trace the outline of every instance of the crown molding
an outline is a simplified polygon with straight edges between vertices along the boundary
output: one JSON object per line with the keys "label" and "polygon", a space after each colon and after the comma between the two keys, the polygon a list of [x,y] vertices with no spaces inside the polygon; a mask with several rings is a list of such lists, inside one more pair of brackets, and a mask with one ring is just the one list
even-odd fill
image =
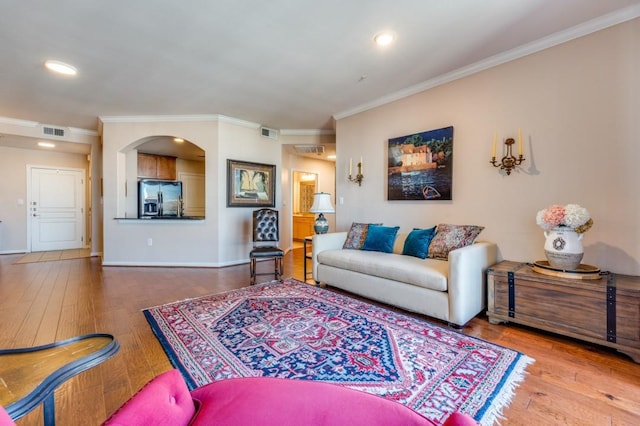
{"label": "crown molding", "polygon": [[190,121],[194,122],[199,121],[217,121],[218,117],[217,115],[209,114],[199,114],[195,115],[145,115],[123,116],[98,116],[99,120],[104,123],[133,123],[156,122],[169,122]]}
{"label": "crown molding", "polygon": [[100,116],[99,119],[101,123],[144,123],[167,122],[222,122],[237,125],[254,129],[260,128],[260,124],[219,114],[196,114],[194,115],[147,115],[125,116]]}
{"label": "crown molding", "polygon": [[8,117],[4,117],[0,116],[0,124],[15,125],[15,126],[33,128],[37,127],[40,123],[34,121],[18,119]]}
{"label": "crown molding", "polygon": [[[63,140],[70,142],[79,142],[75,139],[86,140],[81,137],[87,136],[92,137],[98,137],[99,133],[96,131],[87,129],[47,124],[29,120],[18,119],[0,116],[0,125],[4,125],[8,126],[6,130],[10,133],[23,136],[36,137],[44,139]],[[42,134],[34,134],[31,132],[40,127],[48,126],[67,129],[69,136],[50,138],[49,136]],[[71,135],[78,137],[69,139]]]}
{"label": "crown molding", "polygon": [[331,135],[335,135],[335,130],[315,129],[281,129],[280,134],[284,136],[314,136]]}
{"label": "crown molding", "polygon": [[258,123],[253,122],[232,117],[221,115],[217,115],[217,121],[223,122],[253,129],[259,129],[262,125]]}
{"label": "crown molding", "polygon": [[72,127],[68,127],[70,133],[73,134],[89,136],[99,136],[99,135],[98,131],[80,128]]}
{"label": "crown molding", "polygon": [[636,4],[585,22],[570,28],[493,56],[465,67],[461,68],[399,91],[347,110],[334,114],[333,119],[339,120],[425,91],[436,87],[477,73],[558,45],[602,30],[640,17],[640,4]]}

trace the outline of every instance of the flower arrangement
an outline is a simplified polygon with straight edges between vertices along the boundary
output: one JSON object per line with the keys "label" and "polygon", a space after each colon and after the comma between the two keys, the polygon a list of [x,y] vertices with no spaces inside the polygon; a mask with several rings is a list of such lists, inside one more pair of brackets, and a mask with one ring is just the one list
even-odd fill
{"label": "flower arrangement", "polygon": [[591,228],[593,222],[587,209],[576,204],[567,204],[566,206],[560,205],[552,205],[538,212],[536,216],[536,222],[543,230],[550,230],[557,227],[567,227],[580,234],[585,232]]}

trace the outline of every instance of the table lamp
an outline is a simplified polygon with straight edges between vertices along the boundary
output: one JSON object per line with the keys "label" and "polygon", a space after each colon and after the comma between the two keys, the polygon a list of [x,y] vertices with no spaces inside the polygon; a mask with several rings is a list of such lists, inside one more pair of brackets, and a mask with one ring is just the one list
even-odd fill
{"label": "table lamp", "polygon": [[327,219],[324,217],[324,213],[336,213],[331,203],[330,197],[329,193],[320,192],[314,194],[314,199],[313,204],[309,211],[309,212],[314,213],[320,213],[314,223],[314,231],[318,234],[324,234],[328,232],[329,227]]}

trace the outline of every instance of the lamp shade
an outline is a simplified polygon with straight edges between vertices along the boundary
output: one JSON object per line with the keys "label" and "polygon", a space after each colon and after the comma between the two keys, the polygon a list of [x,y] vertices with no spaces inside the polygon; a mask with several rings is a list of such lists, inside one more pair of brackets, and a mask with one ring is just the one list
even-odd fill
{"label": "lamp shade", "polygon": [[330,194],[321,192],[322,193],[314,193],[314,199],[313,204],[309,211],[309,212],[314,213],[336,213],[331,203]]}

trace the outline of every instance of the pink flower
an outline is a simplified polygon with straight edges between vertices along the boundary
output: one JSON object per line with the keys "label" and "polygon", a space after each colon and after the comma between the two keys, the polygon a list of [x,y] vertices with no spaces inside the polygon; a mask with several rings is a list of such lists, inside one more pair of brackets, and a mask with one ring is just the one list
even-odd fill
{"label": "pink flower", "polygon": [[561,224],[565,216],[565,206],[561,205],[552,205],[546,209],[542,217],[542,219],[549,225],[547,226],[553,227],[557,226]]}

